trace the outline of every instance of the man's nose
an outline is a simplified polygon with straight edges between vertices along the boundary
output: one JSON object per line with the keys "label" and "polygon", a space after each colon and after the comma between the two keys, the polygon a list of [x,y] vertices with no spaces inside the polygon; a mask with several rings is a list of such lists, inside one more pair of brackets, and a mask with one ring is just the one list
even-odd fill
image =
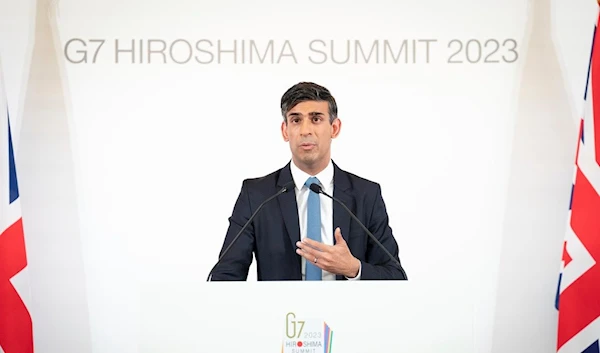
{"label": "man's nose", "polygon": [[300,134],[303,135],[310,135],[312,132],[312,127],[310,119],[303,119],[300,128]]}

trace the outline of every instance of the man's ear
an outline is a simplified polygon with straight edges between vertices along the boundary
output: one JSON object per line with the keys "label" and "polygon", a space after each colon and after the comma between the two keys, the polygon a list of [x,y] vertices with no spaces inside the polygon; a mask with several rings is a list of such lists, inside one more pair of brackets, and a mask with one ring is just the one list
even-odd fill
{"label": "man's ear", "polygon": [[332,131],[331,138],[336,138],[339,134],[340,133],[342,124],[340,119],[338,118],[336,118],[332,123]]}
{"label": "man's ear", "polygon": [[289,137],[287,131],[287,125],[285,121],[283,123],[282,121],[281,128],[282,136],[285,142],[287,142],[289,141]]}

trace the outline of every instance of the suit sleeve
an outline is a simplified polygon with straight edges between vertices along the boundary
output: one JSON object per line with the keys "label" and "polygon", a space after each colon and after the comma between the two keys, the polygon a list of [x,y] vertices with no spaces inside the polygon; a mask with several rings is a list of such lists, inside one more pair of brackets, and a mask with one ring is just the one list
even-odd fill
{"label": "suit sleeve", "polygon": [[[253,257],[253,251],[255,239],[253,225],[251,222],[222,259],[212,273],[211,281],[246,281],[249,270]],[[251,216],[252,212],[250,207],[249,196],[247,181],[244,181],[239,195],[233,209],[232,214],[229,218],[229,224],[221,251],[220,250],[219,257],[223,256],[224,251],[232,242],[241,229]]]}
{"label": "suit sleeve", "polygon": [[[361,280],[407,280],[407,277],[402,267],[392,262],[386,252],[381,249],[376,242],[369,238],[368,250],[367,251],[366,261],[362,261]],[[389,225],[389,220],[385,204],[382,197],[380,184],[377,184],[373,202],[371,219],[367,227],[371,232],[379,241],[393,256],[400,264],[398,245],[393,236],[391,227]]]}

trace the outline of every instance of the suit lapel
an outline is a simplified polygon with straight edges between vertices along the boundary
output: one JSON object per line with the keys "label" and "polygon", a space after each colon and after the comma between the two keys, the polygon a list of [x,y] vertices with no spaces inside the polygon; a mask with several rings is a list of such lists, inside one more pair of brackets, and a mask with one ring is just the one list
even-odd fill
{"label": "suit lapel", "polygon": [[[351,193],[351,185],[347,174],[343,171],[334,163],[334,189],[333,196],[341,202],[353,212],[356,212],[354,200]],[[333,224],[334,244],[336,243],[335,238],[335,229],[339,226],[343,238],[347,241],[350,235],[350,231],[351,217],[345,209],[337,202],[333,201]],[[337,278],[339,280],[345,277],[338,275]]]}
{"label": "suit lapel", "polygon": [[[300,241],[300,235],[298,211],[295,190],[296,189],[283,193],[278,199],[280,208],[284,222],[292,247],[294,250],[294,254],[298,259],[298,270],[301,270],[301,257],[295,253],[296,246],[296,242]],[[282,169],[278,179],[278,186],[282,187],[293,180],[292,177],[289,162],[288,165]]]}

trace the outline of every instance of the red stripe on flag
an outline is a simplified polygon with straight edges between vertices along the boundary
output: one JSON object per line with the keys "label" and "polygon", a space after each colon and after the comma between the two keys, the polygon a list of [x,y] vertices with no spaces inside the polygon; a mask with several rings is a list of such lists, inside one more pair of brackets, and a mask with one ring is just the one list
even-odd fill
{"label": "red stripe on flag", "polygon": [[600,208],[600,197],[582,172],[578,168],[574,187],[571,220],[571,226],[575,234],[595,261],[594,266],[584,273],[560,294],[558,325],[558,349],[593,321],[600,316],[600,267],[600,218],[597,213]]}
{"label": "red stripe on flag", "polygon": [[565,240],[563,247],[563,252],[562,259],[564,262],[564,266],[566,267],[572,260],[572,258],[569,253],[567,247],[567,243]]}
{"label": "red stripe on flag", "polygon": [[20,219],[4,231],[0,236],[0,346],[5,353],[33,353],[32,321],[29,312],[21,298],[9,280],[17,274],[27,266],[27,260],[26,255],[22,220]]}

